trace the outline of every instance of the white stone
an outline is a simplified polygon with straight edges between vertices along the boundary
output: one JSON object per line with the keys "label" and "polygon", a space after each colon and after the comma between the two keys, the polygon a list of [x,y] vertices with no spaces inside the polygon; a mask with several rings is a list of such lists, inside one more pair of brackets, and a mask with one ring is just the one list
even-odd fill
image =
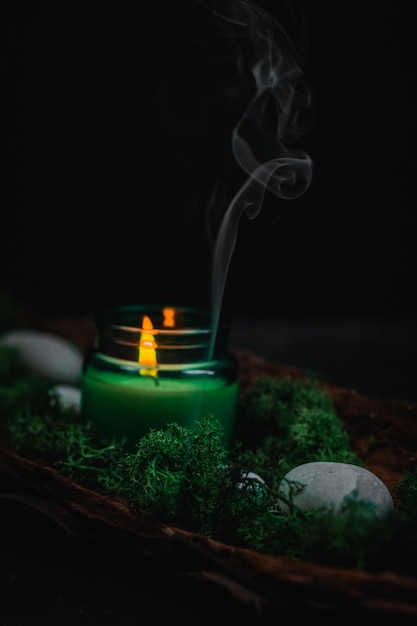
{"label": "white stone", "polygon": [[[392,497],[388,489],[378,476],[366,469],[353,464],[321,461],[305,463],[294,468],[285,475],[280,484],[278,493],[279,499],[279,507],[284,511],[289,511],[289,506],[281,498],[289,500],[291,491],[292,504],[303,510],[327,508],[338,514],[345,498],[351,498],[357,501],[366,502],[372,504],[374,517],[383,517],[394,509]],[[299,484],[300,488],[296,492],[291,490],[291,486],[294,482]]]}
{"label": "white stone", "polygon": [[51,399],[52,403],[58,403],[62,409],[72,409],[76,414],[80,414],[81,408],[81,388],[71,385],[61,384],[53,386],[50,390]]}
{"label": "white stone", "polygon": [[83,354],[75,345],[63,338],[49,333],[33,330],[14,330],[0,336],[0,347],[7,346],[14,347],[19,350],[23,361],[29,371],[55,383],[72,384],[76,385],[80,382],[83,364]]}
{"label": "white stone", "polygon": [[255,497],[257,500],[263,497],[265,486],[265,482],[261,476],[254,472],[250,471],[246,471],[241,473],[241,479],[237,486],[240,490],[246,488],[248,494]]}

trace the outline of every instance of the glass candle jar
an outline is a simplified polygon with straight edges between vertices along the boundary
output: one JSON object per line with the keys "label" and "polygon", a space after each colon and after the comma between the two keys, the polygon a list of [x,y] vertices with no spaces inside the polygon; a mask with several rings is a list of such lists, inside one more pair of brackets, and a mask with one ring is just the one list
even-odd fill
{"label": "glass candle jar", "polygon": [[203,310],[186,307],[128,306],[111,309],[98,321],[96,347],[86,361],[81,381],[81,411],[84,419],[97,424],[103,433],[124,439],[133,444],[152,429],[161,429],[174,422],[189,428],[201,417],[213,415],[219,419],[224,431],[224,441],[226,445],[232,442],[238,395],[238,370],[237,361],[227,348],[228,326],[220,323],[215,333],[211,327],[211,315]]}

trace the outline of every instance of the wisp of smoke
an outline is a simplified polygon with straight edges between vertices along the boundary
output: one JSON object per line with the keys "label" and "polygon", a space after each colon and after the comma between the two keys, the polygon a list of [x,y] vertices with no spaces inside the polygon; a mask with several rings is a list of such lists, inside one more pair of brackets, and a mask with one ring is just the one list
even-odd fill
{"label": "wisp of smoke", "polygon": [[267,190],[279,198],[287,200],[298,197],[304,193],[311,183],[313,168],[312,160],[306,153],[292,145],[303,131],[301,118],[310,105],[310,95],[302,79],[302,71],[293,49],[291,41],[277,19],[259,6],[247,0],[228,0],[211,7],[205,2],[200,2],[208,10],[214,11],[218,25],[227,34],[240,80],[251,81],[252,97],[232,132],[232,149],[235,160],[247,177],[227,206],[216,235],[212,261],[212,320],[213,342],[216,334],[227,275],[237,239],[239,221],[244,213],[248,219],[254,219],[262,208]]}

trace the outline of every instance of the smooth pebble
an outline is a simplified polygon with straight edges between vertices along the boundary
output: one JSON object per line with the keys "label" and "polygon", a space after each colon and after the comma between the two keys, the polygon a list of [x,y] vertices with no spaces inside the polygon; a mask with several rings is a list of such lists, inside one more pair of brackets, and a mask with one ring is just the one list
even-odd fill
{"label": "smooth pebble", "polygon": [[394,509],[392,496],[384,483],[372,472],[362,467],[352,464],[337,462],[327,462],[323,461],[305,463],[290,470],[281,481],[278,492],[280,508],[285,511],[289,511],[289,506],[281,498],[290,499],[291,482],[299,483],[302,489],[292,492],[292,503],[302,510],[326,508],[339,512],[345,498],[350,497],[358,501],[370,503],[375,517],[383,517]]}
{"label": "smooth pebble", "polygon": [[60,385],[56,385],[51,388],[50,391],[51,398],[53,403],[57,402],[61,408],[74,410],[76,414],[80,414],[81,408],[81,388],[71,385],[61,384]]}
{"label": "smooth pebble", "polygon": [[247,471],[241,473],[241,479],[237,486],[240,489],[246,488],[248,494],[257,497],[255,499],[262,498],[265,488],[265,482],[263,478],[256,473],[251,471]]}
{"label": "smooth pebble", "polygon": [[83,364],[83,354],[75,345],[63,338],[46,332],[33,330],[15,330],[0,336],[0,347],[7,346],[14,347],[19,350],[23,361],[28,370],[54,383],[72,384],[76,385],[80,382]]}

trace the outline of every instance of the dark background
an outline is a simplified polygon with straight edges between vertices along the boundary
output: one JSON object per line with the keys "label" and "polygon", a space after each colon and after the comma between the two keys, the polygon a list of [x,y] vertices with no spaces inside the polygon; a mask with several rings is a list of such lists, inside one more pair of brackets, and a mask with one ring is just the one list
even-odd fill
{"label": "dark background", "polygon": [[[153,301],[200,304],[210,299],[210,268],[215,232],[221,216],[245,178],[230,153],[231,132],[251,93],[236,72],[232,50],[218,34],[216,21],[195,2],[153,3],[137,12],[131,4],[97,8],[94,3],[39,4],[27,2],[1,4],[1,159],[1,275],[4,285],[35,305],[59,311],[87,311],[111,304]],[[241,217],[235,251],[227,278],[223,307],[233,312],[263,312],[277,316],[415,316],[414,289],[416,262],[414,227],[416,151],[416,35],[411,2],[389,2],[372,8],[360,3],[259,2],[285,27],[297,50],[312,101],[296,144],[310,155],[315,166],[312,184],[301,197],[285,201],[267,191],[263,210],[254,220]],[[216,208],[207,208],[217,188]],[[291,7],[300,6],[301,15],[292,15]]]}

